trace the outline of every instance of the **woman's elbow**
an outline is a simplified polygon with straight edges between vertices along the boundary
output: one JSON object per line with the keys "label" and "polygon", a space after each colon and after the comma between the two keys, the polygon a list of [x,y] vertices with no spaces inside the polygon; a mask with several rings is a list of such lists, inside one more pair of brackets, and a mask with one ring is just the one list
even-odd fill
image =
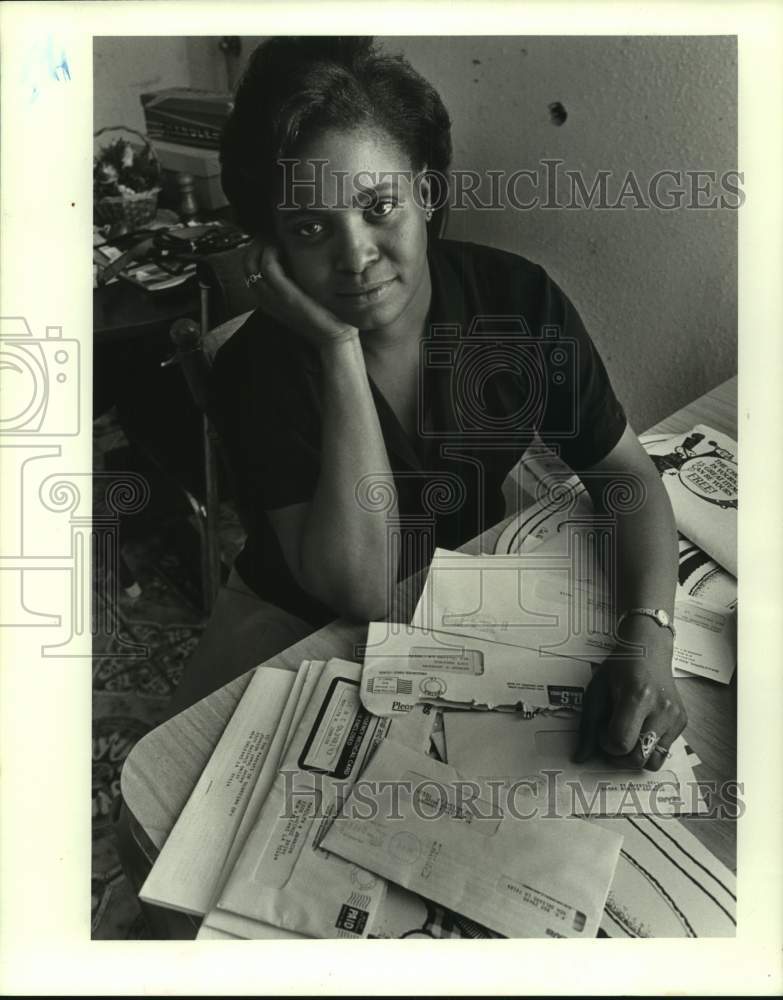
{"label": "woman's elbow", "polygon": [[322,576],[318,581],[303,581],[308,592],[330,608],[339,616],[352,621],[364,622],[386,619],[391,602],[391,589],[381,581],[358,579],[329,581]]}

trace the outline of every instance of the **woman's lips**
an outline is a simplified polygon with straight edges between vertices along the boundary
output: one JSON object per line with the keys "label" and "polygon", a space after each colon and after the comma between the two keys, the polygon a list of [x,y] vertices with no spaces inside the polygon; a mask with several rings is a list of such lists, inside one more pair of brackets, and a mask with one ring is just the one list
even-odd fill
{"label": "woman's lips", "polygon": [[336,293],[338,297],[353,305],[360,305],[364,304],[375,303],[387,294],[397,280],[397,277],[378,282],[368,285],[356,290],[343,290]]}

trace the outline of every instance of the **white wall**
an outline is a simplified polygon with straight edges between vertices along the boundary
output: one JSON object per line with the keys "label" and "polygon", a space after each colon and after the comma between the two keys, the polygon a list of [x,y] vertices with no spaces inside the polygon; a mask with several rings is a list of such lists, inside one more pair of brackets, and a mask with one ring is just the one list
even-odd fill
{"label": "white wall", "polygon": [[[733,37],[512,37],[390,38],[385,47],[402,53],[439,89],[453,118],[454,168],[484,170],[535,169],[542,159],[563,159],[563,169],[581,169],[588,183],[600,169],[612,171],[614,193],[629,169],[644,183],[659,170],[736,170],[736,47]],[[736,211],[720,210],[540,210],[491,213],[475,209],[452,214],[447,235],[516,251],[544,265],[573,300],[599,348],[633,424],[639,431],[736,372]],[[95,125],[117,121],[142,126],[139,92],[169,85],[225,87],[225,66],[215,38],[95,39]],[[561,127],[551,123],[548,105],[560,101],[569,115]],[[243,39],[242,63],[260,39]]]}

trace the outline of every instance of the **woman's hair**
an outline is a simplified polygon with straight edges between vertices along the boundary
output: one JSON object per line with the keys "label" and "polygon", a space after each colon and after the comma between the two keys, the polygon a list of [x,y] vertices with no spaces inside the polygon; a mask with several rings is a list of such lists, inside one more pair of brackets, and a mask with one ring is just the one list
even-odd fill
{"label": "woman's hair", "polygon": [[221,147],[222,186],[240,224],[250,233],[271,231],[272,207],[281,192],[279,159],[296,157],[297,151],[317,135],[331,129],[347,130],[360,126],[382,128],[409,157],[413,172],[426,168],[445,177],[451,158],[450,117],[437,91],[400,56],[384,54],[375,46],[373,37],[274,37],[256,47],[236,93],[234,109],[224,128]]}

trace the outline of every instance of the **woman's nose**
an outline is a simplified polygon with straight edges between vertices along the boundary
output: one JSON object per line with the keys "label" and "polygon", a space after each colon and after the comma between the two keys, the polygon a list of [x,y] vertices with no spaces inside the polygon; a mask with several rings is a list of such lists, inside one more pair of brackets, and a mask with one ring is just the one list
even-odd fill
{"label": "woman's nose", "polygon": [[379,252],[371,228],[362,222],[353,222],[346,224],[341,233],[337,248],[337,256],[336,263],[338,270],[353,274],[361,274],[372,264],[378,260]]}

